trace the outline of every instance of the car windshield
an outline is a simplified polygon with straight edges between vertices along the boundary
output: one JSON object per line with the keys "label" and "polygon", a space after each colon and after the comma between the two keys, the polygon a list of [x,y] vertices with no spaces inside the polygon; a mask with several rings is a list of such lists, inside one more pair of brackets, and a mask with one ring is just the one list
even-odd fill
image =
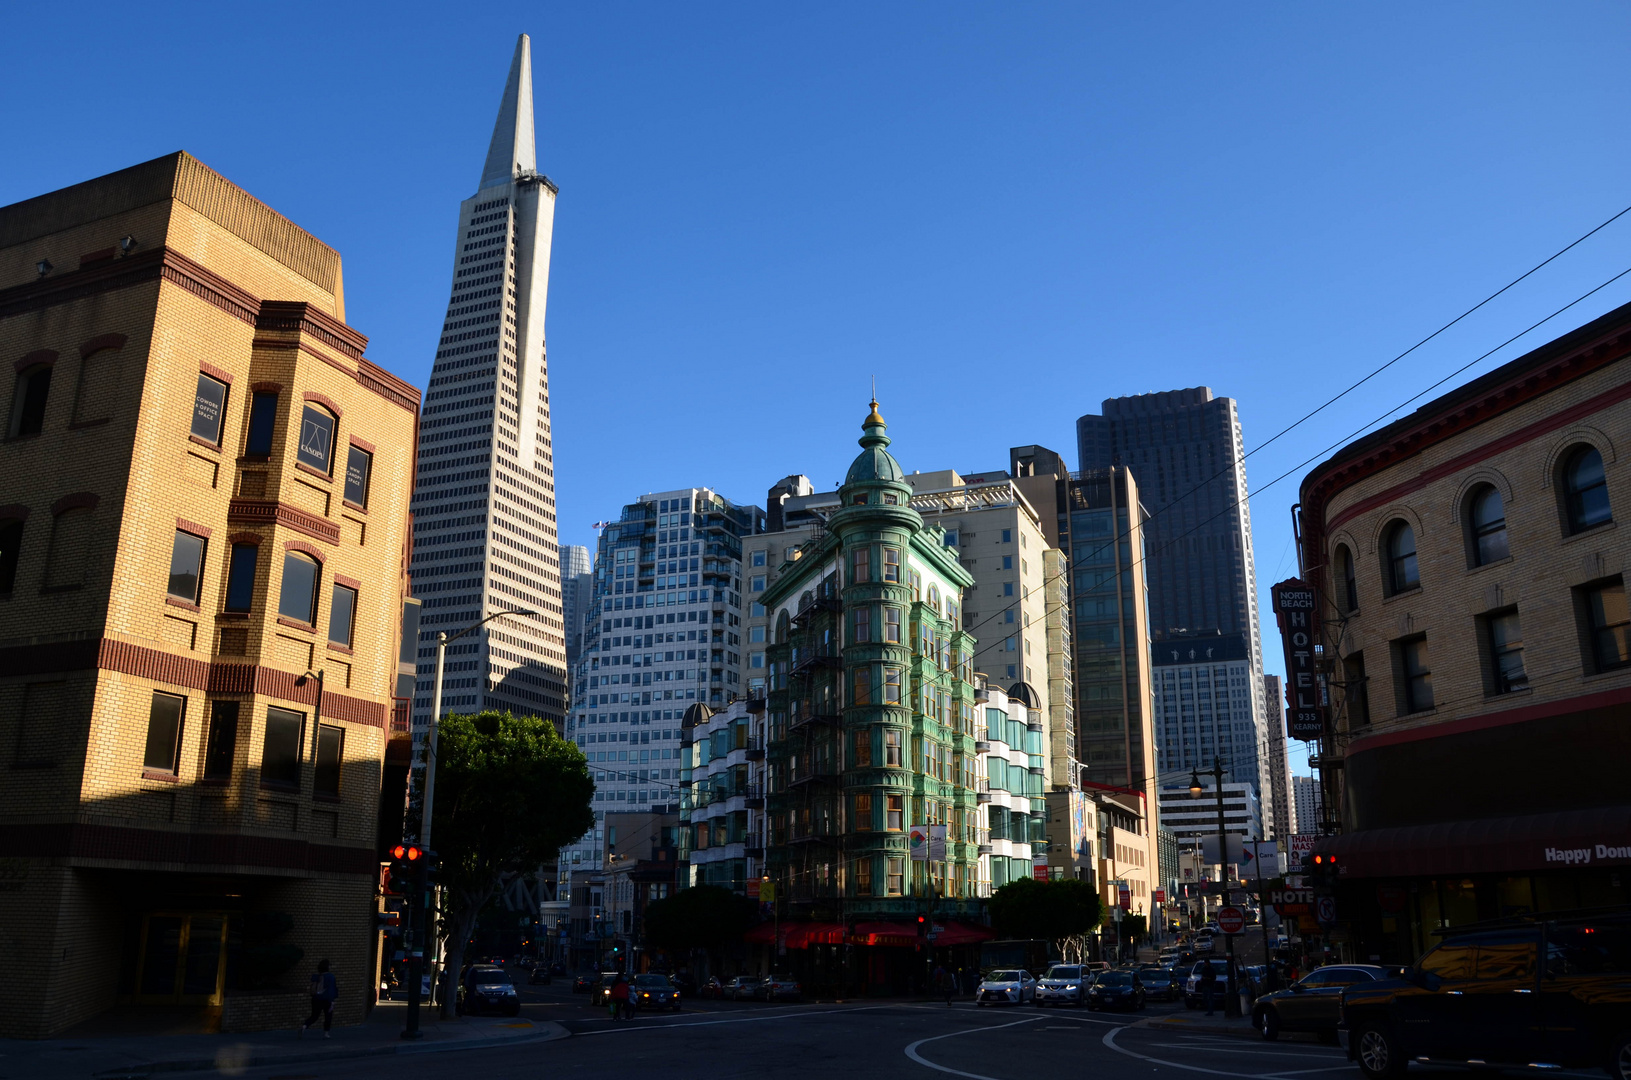
{"label": "car windshield", "polygon": [[1137,974],[1142,978],[1146,979],[1153,978],[1161,978],[1167,975],[1166,969],[1159,967],[1152,966],[1139,969]]}
{"label": "car windshield", "polygon": [[767,981],[781,982],[785,983],[794,981],[790,975],[786,974],[773,974],[767,977]]}
{"label": "car windshield", "polygon": [[668,989],[670,985],[667,979],[660,975],[652,974],[638,975],[633,981],[636,986]]}
{"label": "car windshield", "polygon": [[1054,979],[1079,979],[1082,973],[1080,966],[1053,965],[1048,971],[1045,978]]}
{"label": "car windshield", "polygon": [[472,974],[472,979],[476,982],[483,985],[496,984],[507,984],[511,982],[507,973],[500,969],[479,969]]}
{"label": "car windshield", "polygon": [[1131,985],[1132,976],[1129,972],[1105,972],[1097,981],[1100,985],[1115,986],[1124,986]]}
{"label": "car windshield", "polygon": [[989,973],[985,981],[994,983],[1011,982],[1018,982],[1020,979],[1019,972],[1015,970],[996,970]]}

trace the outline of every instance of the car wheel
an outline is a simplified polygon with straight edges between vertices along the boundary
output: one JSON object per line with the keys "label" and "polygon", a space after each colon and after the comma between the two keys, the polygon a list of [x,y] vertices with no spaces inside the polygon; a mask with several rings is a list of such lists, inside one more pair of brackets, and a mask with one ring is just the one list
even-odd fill
{"label": "car wheel", "polygon": [[1406,1058],[1397,1040],[1389,1029],[1376,1023],[1368,1023],[1360,1026],[1353,1039],[1356,1060],[1364,1074],[1372,1080],[1385,1080],[1402,1075],[1406,1067]]}
{"label": "car wheel", "polygon": [[1265,1040],[1272,1041],[1278,1039],[1281,1030],[1277,1012],[1272,1009],[1261,1009],[1254,1019],[1254,1025]]}
{"label": "car wheel", "polygon": [[1607,1071],[1614,1080],[1631,1080],[1631,1034],[1627,1034],[1614,1041],[1612,1051],[1607,1066]]}

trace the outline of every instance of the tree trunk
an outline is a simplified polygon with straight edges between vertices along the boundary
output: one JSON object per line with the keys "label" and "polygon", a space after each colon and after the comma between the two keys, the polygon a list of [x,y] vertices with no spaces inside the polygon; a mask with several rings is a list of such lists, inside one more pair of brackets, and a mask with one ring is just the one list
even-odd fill
{"label": "tree trunk", "polygon": [[462,971],[466,947],[480,912],[492,895],[491,887],[479,896],[462,891],[449,890],[450,910],[444,922],[446,960],[439,983],[442,988],[440,1014],[443,1019],[452,1018],[454,1014],[457,982]]}

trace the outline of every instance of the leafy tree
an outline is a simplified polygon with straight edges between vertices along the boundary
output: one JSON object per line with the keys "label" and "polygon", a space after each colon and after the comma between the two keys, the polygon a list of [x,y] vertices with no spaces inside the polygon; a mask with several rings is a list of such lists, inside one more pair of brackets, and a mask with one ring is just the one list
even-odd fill
{"label": "leafy tree", "polygon": [[558,735],[553,724],[541,718],[488,710],[475,715],[447,715],[438,724],[433,846],[440,858],[444,903],[442,926],[447,948],[442,1013],[451,1014],[454,982],[463,965],[464,951],[481,909],[491,901],[508,875],[535,871],[540,865],[553,864],[560,848],[593,828],[593,784],[581,750]]}
{"label": "leafy tree", "polygon": [[669,897],[650,903],[645,910],[644,933],[647,944],[676,953],[690,953],[699,950],[714,952],[738,941],[756,919],[756,905],[752,900],[719,886],[701,885],[682,890]]}
{"label": "leafy tree", "polygon": [[1124,940],[1136,946],[1148,936],[1148,930],[1147,917],[1143,914],[1124,913],[1120,921],[1119,932]]}
{"label": "leafy tree", "polygon": [[1092,933],[1104,917],[1101,901],[1090,883],[1077,879],[1043,881],[1028,877],[1018,879],[996,890],[990,898],[989,909],[994,929],[1004,938],[1048,940],[1063,954],[1069,939]]}

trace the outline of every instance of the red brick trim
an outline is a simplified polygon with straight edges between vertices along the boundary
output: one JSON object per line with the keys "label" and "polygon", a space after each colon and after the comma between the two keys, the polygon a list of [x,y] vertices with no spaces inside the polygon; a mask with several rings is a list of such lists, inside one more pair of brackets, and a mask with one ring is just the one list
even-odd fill
{"label": "red brick trim", "polygon": [[170,283],[252,325],[261,305],[260,301],[218,275],[173,250],[160,248],[119,259],[96,262],[73,272],[56,275],[0,290],[0,318],[43,309],[59,304],[157,280]]}
{"label": "red brick trim", "polygon": [[378,854],[371,848],[312,843],[298,838],[264,837],[232,832],[195,832],[80,823],[49,823],[0,832],[0,856],[63,859],[70,865],[105,862],[118,864],[137,863],[179,864],[197,868],[209,867],[227,870],[238,867],[281,870],[299,874],[321,873],[376,878],[379,870]]}
{"label": "red brick trim", "polygon": [[320,403],[338,418],[343,415],[343,410],[334,400],[326,395],[316,391],[303,391],[303,401]]}
{"label": "red brick trim", "polygon": [[251,389],[253,392],[272,393],[281,393],[283,389],[282,384],[275,382],[266,382],[264,381],[251,384]]}
{"label": "red brick trim", "polygon": [[172,772],[143,768],[141,775],[142,779],[147,780],[154,780],[169,783],[178,783],[180,779],[179,776]]}
{"label": "red brick trim", "polygon": [[174,597],[166,596],[165,603],[195,613],[201,613],[201,607],[197,604],[179,599]]}
{"label": "red brick trim", "polygon": [[314,558],[320,566],[324,563],[326,557],[322,551],[302,541],[292,540],[285,542],[283,546],[285,551],[300,551]]}
{"label": "red brick trim", "polygon": [[188,436],[189,441],[212,451],[219,453],[222,449],[221,445],[215,442],[211,442],[195,435],[189,433]]}
{"label": "red brick trim", "polygon": [[229,385],[233,382],[233,374],[217,366],[200,361],[200,371],[204,374]]}
{"label": "red brick trim", "polygon": [[356,378],[358,385],[418,415],[421,401],[421,391],[405,381],[362,358],[359,362]]}
{"label": "red brick trim", "polygon": [[261,525],[281,525],[331,544],[338,544],[340,539],[340,527],[326,519],[289,505],[273,500],[234,498],[229,502],[228,521]]}
{"label": "red brick trim", "polygon": [[35,350],[26,354],[14,363],[14,368],[17,373],[36,366],[49,366],[54,364],[58,358],[58,353],[53,350]]}
{"label": "red brick trim", "polygon": [[276,619],[277,624],[283,626],[296,629],[315,634],[317,630],[313,624],[300,620],[293,619],[285,616],[279,615]]}
{"label": "red brick trim", "polygon": [[213,530],[209,527],[195,523],[183,518],[179,517],[176,520],[176,527],[180,530],[207,539],[212,536]]}
{"label": "red brick trim", "polygon": [[256,325],[258,331],[291,331],[309,335],[353,360],[361,359],[368,341],[367,337],[321,309],[307,302],[291,301],[266,301],[261,306]]}
{"label": "red brick trim", "polygon": [[30,513],[30,507],[20,504],[0,505],[0,521],[23,521],[27,519]]}
{"label": "red brick trim", "polygon": [[128,341],[127,335],[116,333],[108,333],[93,337],[78,347],[82,358],[87,357],[96,352],[108,349],[122,349]]}
{"label": "red brick trim", "polygon": [[296,470],[318,478],[328,483],[332,483],[332,477],[328,474],[297,460],[295,463]]}
{"label": "red brick trim", "polygon": [[347,508],[354,510],[362,514],[367,514],[367,508],[348,499],[342,498],[342,505]]}
{"label": "red brick trim", "polygon": [[70,430],[83,430],[102,426],[111,422],[112,417],[104,417],[87,421],[75,421],[71,422],[66,426]]}
{"label": "red brick trim", "polygon": [[99,496],[93,493],[83,492],[64,496],[52,504],[51,513],[56,517],[69,510],[79,508],[95,508],[99,502]]}
{"label": "red brick trim", "polygon": [[377,449],[375,445],[354,435],[347,436],[350,444],[362,449],[371,454],[377,454]]}
{"label": "red brick trim", "polygon": [[110,247],[80,255],[80,269],[88,265],[113,260],[117,254],[117,247]]}
{"label": "red brick trim", "polygon": [[344,646],[330,640],[327,644],[327,649],[332,652],[339,653],[348,656],[354,656],[354,649],[350,647]]}
{"label": "red brick trim", "polygon": [[296,347],[298,351],[320,360],[347,376],[354,378],[356,373],[354,368],[338,360],[321,350],[312,347],[304,342],[300,342]]}
{"label": "red brick trim", "polygon": [[237,532],[229,534],[227,538],[229,543],[234,545],[241,544],[258,546],[264,539],[260,534],[249,532]]}
{"label": "red brick trim", "polygon": [[360,591],[363,586],[359,580],[336,573],[333,576],[335,582]]}

